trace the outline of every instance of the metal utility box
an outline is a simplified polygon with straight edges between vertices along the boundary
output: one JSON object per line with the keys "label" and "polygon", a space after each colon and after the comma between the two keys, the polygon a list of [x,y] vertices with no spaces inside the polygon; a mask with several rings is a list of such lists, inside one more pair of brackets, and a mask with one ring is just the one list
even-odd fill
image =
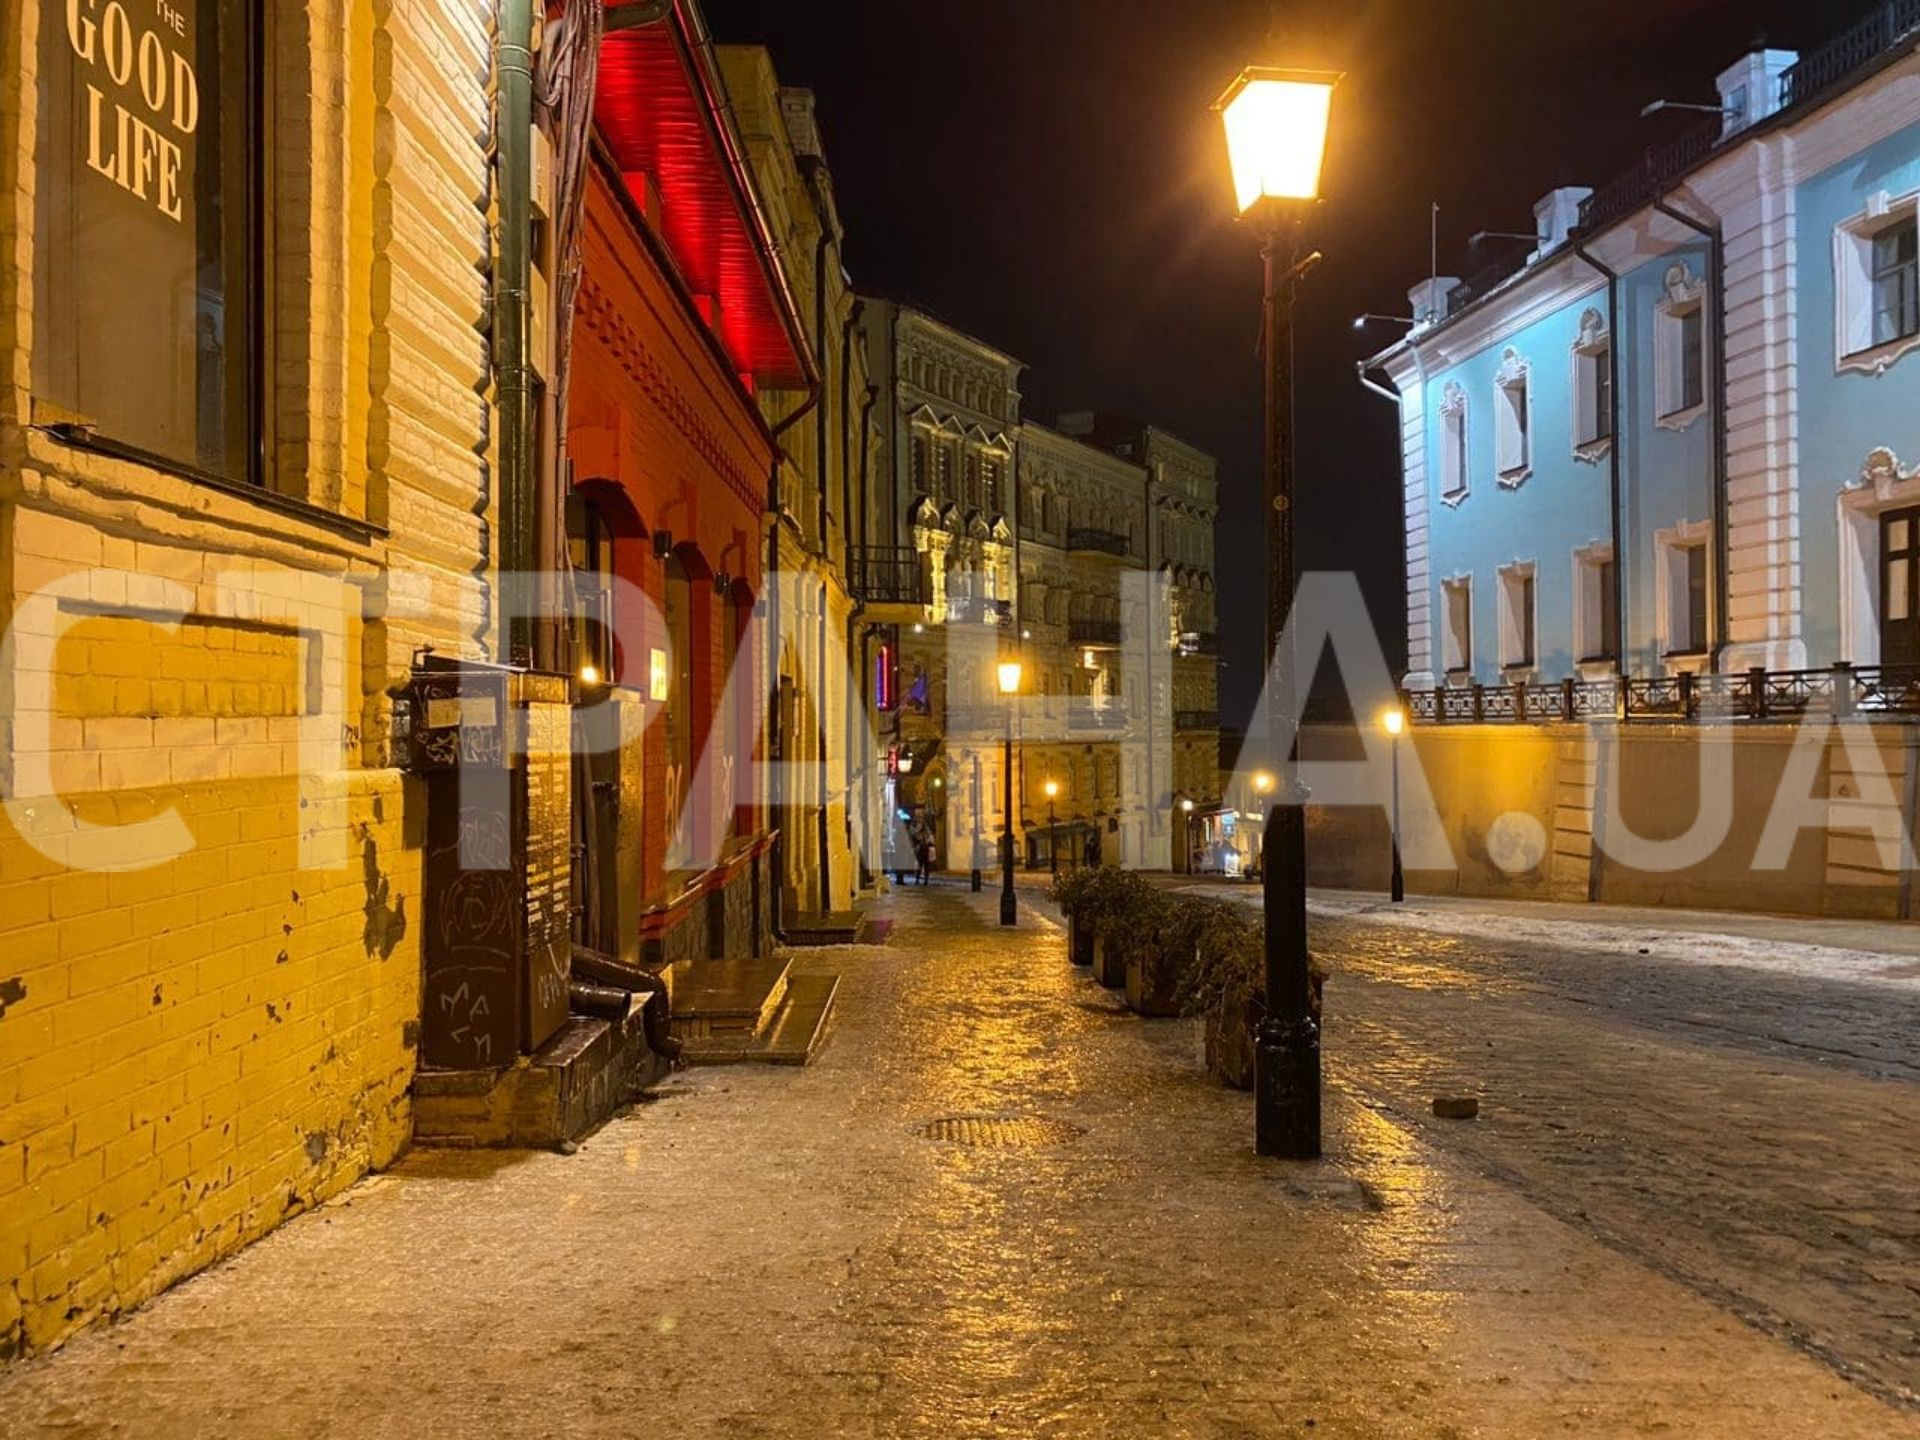
{"label": "metal utility box", "polygon": [[425,778],[428,805],[424,884],[421,1062],[427,1069],[503,1069],[548,1040],[567,1020],[571,947],[570,882],[570,683],[568,678],[428,655],[416,661],[409,695],[411,767]]}

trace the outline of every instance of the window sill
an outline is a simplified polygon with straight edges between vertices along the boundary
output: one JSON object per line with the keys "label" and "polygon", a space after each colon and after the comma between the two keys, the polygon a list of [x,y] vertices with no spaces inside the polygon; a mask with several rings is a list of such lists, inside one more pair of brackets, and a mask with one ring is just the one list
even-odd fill
{"label": "window sill", "polygon": [[1612,452],[1613,442],[1610,436],[1587,441],[1575,446],[1573,453],[1575,459],[1588,464],[1597,464]]}
{"label": "window sill", "polygon": [[1706,413],[1707,407],[1704,401],[1697,405],[1658,416],[1654,423],[1657,428],[1673,431],[1682,431],[1688,429]]}
{"label": "window sill", "polygon": [[1712,656],[1710,650],[1689,650],[1662,652],[1661,661],[1668,674],[1699,674],[1705,672]]}
{"label": "window sill", "polygon": [[1499,487],[1507,489],[1515,489],[1522,485],[1532,475],[1532,468],[1530,464],[1500,472],[1498,480]]}
{"label": "window sill", "polygon": [[1450,508],[1457,508],[1471,494],[1470,489],[1463,489],[1452,492],[1442,492],[1440,498],[1442,504]]}
{"label": "window sill", "polygon": [[1578,676],[1584,682],[1595,682],[1615,679],[1619,673],[1619,664],[1616,656],[1596,656],[1582,659],[1575,663]]}
{"label": "window sill", "polygon": [[1883,375],[1908,353],[1920,348],[1920,332],[1843,356],[1836,366],[1836,374],[1857,373],[1878,377]]}

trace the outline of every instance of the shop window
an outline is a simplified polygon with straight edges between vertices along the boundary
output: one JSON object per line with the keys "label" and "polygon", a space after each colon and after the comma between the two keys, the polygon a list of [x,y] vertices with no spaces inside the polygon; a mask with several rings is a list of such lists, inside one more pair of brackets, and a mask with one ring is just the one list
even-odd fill
{"label": "shop window", "polygon": [[263,17],[270,9],[244,0],[174,0],[171,5],[43,5],[40,28],[33,393],[75,435],[176,468],[234,482],[260,482],[263,448],[259,376],[267,372],[261,328],[259,219],[262,207]]}

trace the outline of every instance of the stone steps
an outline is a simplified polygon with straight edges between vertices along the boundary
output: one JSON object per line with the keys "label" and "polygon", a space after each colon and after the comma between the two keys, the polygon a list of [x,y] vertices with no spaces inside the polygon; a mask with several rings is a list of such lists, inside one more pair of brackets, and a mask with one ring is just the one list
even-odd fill
{"label": "stone steps", "polygon": [[688,1065],[716,1065],[746,1063],[798,1066],[807,1064],[823,1039],[839,986],[839,975],[794,976],[785,987],[784,1000],[778,1013],[760,1031],[751,1034],[736,1032],[686,1042],[683,1058]]}

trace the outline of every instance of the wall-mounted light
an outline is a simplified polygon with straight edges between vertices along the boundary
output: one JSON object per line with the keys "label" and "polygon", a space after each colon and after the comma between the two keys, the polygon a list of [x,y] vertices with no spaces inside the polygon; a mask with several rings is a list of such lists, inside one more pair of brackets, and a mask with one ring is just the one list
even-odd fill
{"label": "wall-mounted light", "polygon": [[1398,324],[1411,327],[1419,323],[1411,317],[1403,317],[1367,312],[1355,317],[1351,327],[1356,331],[1361,331],[1373,322]]}
{"label": "wall-mounted light", "polygon": [[716,594],[724,596],[730,592],[733,582],[732,577],[722,570],[714,576],[713,584]]}
{"label": "wall-mounted light", "polygon": [[653,533],[653,547],[655,558],[662,561],[666,560],[672,552],[674,543],[672,533],[666,530],[658,530]]}

